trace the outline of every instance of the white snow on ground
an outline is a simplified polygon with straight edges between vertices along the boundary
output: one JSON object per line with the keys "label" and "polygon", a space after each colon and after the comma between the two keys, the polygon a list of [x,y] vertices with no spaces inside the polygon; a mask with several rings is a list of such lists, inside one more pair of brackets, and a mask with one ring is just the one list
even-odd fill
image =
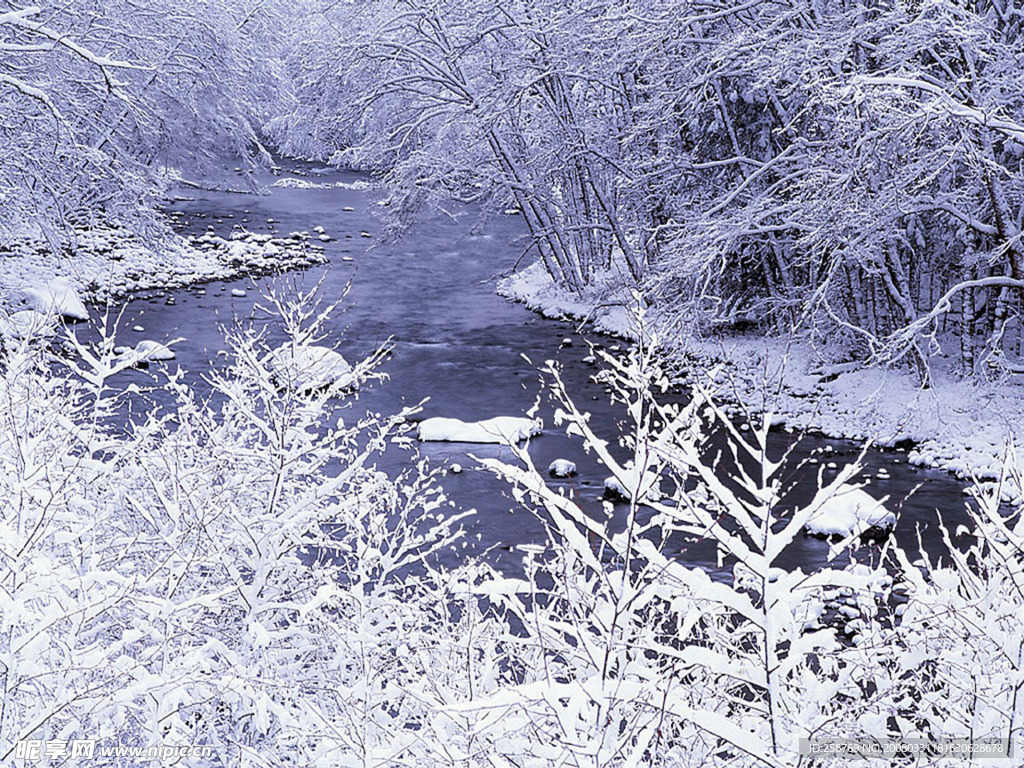
{"label": "white snow on ground", "polygon": [[5,318],[0,318],[0,335],[17,340],[32,338],[52,336],[56,332],[57,321],[54,315],[50,313],[44,313],[33,310],[22,310],[13,313]]}
{"label": "white snow on ground", "polygon": [[[691,370],[699,373],[720,365],[720,397],[756,412],[773,411],[778,422],[794,429],[816,431],[832,437],[865,440],[887,447],[906,440],[916,444],[907,457],[912,464],[945,469],[963,477],[997,479],[1009,445],[1015,446],[1017,467],[1024,467],[1024,384],[1011,381],[987,382],[961,380],[949,370],[944,357],[931,358],[933,386],[923,391],[912,372],[830,363],[807,343],[756,336],[726,336],[719,339],[678,338],[678,334],[664,333],[662,342],[672,342],[669,353]],[[555,287],[539,263],[500,281],[497,292],[551,318],[588,320],[596,330],[629,339],[637,337],[628,295],[613,290],[614,280],[600,276],[581,298]],[[1022,489],[1004,486],[1003,493],[1008,500],[1019,497]],[[649,311],[646,317],[656,331],[659,323],[656,311]]]}
{"label": "white snow on ground", "polygon": [[307,238],[276,237],[239,231],[227,239],[211,233],[188,239],[172,236],[159,244],[148,245],[122,231],[111,229],[99,229],[78,234],[75,255],[67,258],[57,257],[41,242],[24,241],[11,251],[0,250],[0,303],[15,311],[24,291],[52,285],[55,278],[62,278],[87,301],[103,301],[147,290],[172,288],[218,279],[226,279],[245,274],[265,273],[325,262],[323,254],[309,246]]}
{"label": "white snow on ground", "polygon": [[630,278],[614,270],[594,275],[583,294],[578,296],[555,285],[541,263],[537,262],[523,270],[515,273],[499,282],[497,291],[499,295],[524,304],[533,311],[552,319],[564,319],[585,320],[591,323],[597,330],[625,338],[632,338],[634,334],[633,316],[628,307],[628,296],[624,300],[622,287],[629,284]]}
{"label": "white snow on ground", "polygon": [[540,420],[518,417],[498,417],[476,422],[466,422],[453,418],[435,417],[424,420],[419,424],[418,439],[425,442],[452,442],[509,444],[520,442],[541,433],[543,425]]}
{"label": "white snow on ground", "polygon": [[549,464],[548,471],[549,475],[560,478],[571,477],[577,473],[577,468],[574,462],[564,459],[556,459]]}
{"label": "white snow on ground", "polygon": [[895,526],[896,518],[884,505],[883,501],[877,500],[861,489],[854,486],[844,485],[813,514],[805,527],[808,532],[815,535],[848,537],[855,534],[860,535],[874,528],[887,530]]}
{"label": "white snow on ground", "polygon": [[344,389],[358,388],[358,378],[353,368],[340,353],[327,347],[312,345],[285,344],[268,354],[267,362],[272,373],[279,384],[292,386],[298,390],[309,390],[327,387],[338,387]]}
{"label": "white snow on ground", "polygon": [[27,308],[43,314],[57,316],[80,321],[88,320],[89,314],[76,289],[67,279],[61,276],[55,276],[45,284],[27,285],[16,291],[13,300],[24,304]]}

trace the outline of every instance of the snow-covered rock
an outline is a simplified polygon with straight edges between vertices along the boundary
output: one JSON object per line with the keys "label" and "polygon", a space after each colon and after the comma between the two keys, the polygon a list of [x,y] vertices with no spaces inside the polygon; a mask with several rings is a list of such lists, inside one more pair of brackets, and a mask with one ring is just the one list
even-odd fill
{"label": "snow-covered rock", "polygon": [[280,384],[288,384],[299,390],[308,390],[329,387],[338,387],[344,389],[358,389],[358,379],[353,368],[340,353],[325,346],[286,344],[272,351],[268,356],[267,363],[276,381]]}
{"label": "snow-covered rock", "polygon": [[879,501],[858,487],[844,485],[813,514],[805,527],[807,532],[819,536],[837,536],[848,537],[855,534],[861,535],[873,529],[884,531],[891,529],[896,523],[895,515],[884,506],[884,499]]}
{"label": "snow-covered rock", "polygon": [[557,459],[552,461],[548,468],[549,476],[562,478],[574,476],[578,472],[575,463],[565,459]]}
{"label": "snow-covered rock", "polygon": [[238,298],[244,297],[247,295],[245,290],[239,289],[232,289],[230,294],[234,297],[240,297]]}
{"label": "snow-covered rock", "polygon": [[117,346],[114,350],[120,360],[133,366],[144,367],[155,361],[165,361],[175,359],[175,355],[172,349],[161,343],[153,340],[142,340],[135,347],[127,346]]}
{"label": "snow-covered rock", "polygon": [[426,419],[420,423],[418,436],[421,441],[430,442],[454,442],[511,444],[520,442],[542,432],[542,424],[541,420],[518,417],[498,417],[476,422],[466,422],[453,418],[435,417]]}
{"label": "snow-covered rock", "polygon": [[175,359],[175,354],[172,349],[159,342],[151,340],[142,340],[134,347],[134,352],[141,361],[163,361]]}
{"label": "snow-covered rock", "polygon": [[16,339],[26,339],[32,337],[52,335],[56,329],[56,321],[52,314],[40,312],[33,310],[22,310],[12,314],[0,323],[0,328],[4,336]]}
{"label": "snow-covered rock", "polygon": [[62,316],[69,319],[83,321],[89,318],[88,312],[76,290],[65,278],[56,277],[47,284],[37,287],[24,288],[21,292],[22,298],[29,308],[38,312]]}
{"label": "snow-covered rock", "polygon": [[626,476],[620,479],[613,475],[604,479],[604,494],[606,498],[628,501],[632,500],[634,490],[638,491],[636,500],[641,503],[645,501],[660,501],[663,497],[659,475],[650,471],[643,472],[642,478],[634,467],[626,467]]}

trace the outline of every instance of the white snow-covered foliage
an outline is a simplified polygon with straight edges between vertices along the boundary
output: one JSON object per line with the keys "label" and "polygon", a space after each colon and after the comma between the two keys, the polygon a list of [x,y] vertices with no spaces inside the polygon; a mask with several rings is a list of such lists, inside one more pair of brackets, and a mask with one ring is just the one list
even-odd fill
{"label": "white snow-covered foliage", "polygon": [[287,343],[269,352],[267,363],[275,378],[281,384],[302,390],[329,387],[349,389],[358,387],[358,381],[353,368],[340,353],[328,347],[306,344]]}
{"label": "white snow-covered foliage", "polygon": [[[954,543],[940,565],[895,550],[888,567],[853,562],[849,541],[837,545],[835,566],[811,574],[781,568],[782,554],[828,497],[857,480],[857,463],[842,468],[797,510],[785,500],[793,477],[786,456],[768,455],[769,417],[741,433],[699,385],[687,405],[661,403],[653,396],[665,379],[646,345],[623,361],[602,352],[608,383],[629,414],[623,434],[600,436],[568,395],[555,367],[548,370],[565,426],[618,478],[629,473],[608,439],[618,439],[633,465],[662,477],[663,500],[630,501],[622,521],[592,518],[517,447],[517,463],[486,459],[483,466],[507,478],[524,514],[535,508],[551,534],[547,547],[525,547],[522,573],[504,576],[475,563],[452,570],[433,567],[432,553],[458,542],[460,520],[413,452],[406,473],[390,478],[373,467],[380,450],[413,447],[406,412],[341,422],[342,392],[277,386],[263,336],[243,328],[229,334],[227,365],[208,374],[218,397],[198,397],[175,371],[166,375],[176,406],[140,416],[131,430],[105,428],[118,403],[113,378],[123,367],[106,338],[96,350],[77,344],[74,357],[54,358],[34,344],[5,346],[0,361],[0,673],[4,688],[0,762],[13,763],[18,740],[98,738],[105,744],[213,744],[218,756],[194,766],[364,765],[564,768],[568,766],[800,767],[799,738],[1023,737],[1020,695],[1024,648],[1024,523],[999,508],[999,492],[977,492],[978,529]],[[667,536],[714,541],[734,578],[723,580],[663,554]],[[292,339],[315,339],[321,308],[273,301],[270,311]],[[706,451],[709,423],[726,432],[728,447],[718,456]]]}
{"label": "white snow-covered foliage", "polygon": [[896,522],[896,516],[885,507],[885,499],[878,500],[859,487],[850,485],[839,487],[832,496],[825,500],[806,523],[806,530],[814,535],[844,537],[863,534],[875,529],[882,531],[892,529]]}
{"label": "white snow-covered foliage", "polygon": [[823,341],[829,352],[889,365],[909,362],[927,382],[929,358],[954,353],[964,375],[999,376],[1024,370],[1024,249],[1020,246],[1024,217],[1024,29],[1018,4],[1004,0],[863,3],[798,0],[782,3],[717,0],[573,0],[561,3],[461,1],[436,4],[377,1],[316,6],[290,46],[287,71],[296,98],[269,126],[288,150],[386,172],[393,218],[399,226],[415,220],[408,212],[435,198],[487,199],[495,212],[513,208],[521,214],[543,268],[559,286],[585,297],[611,273],[620,287],[644,284],[681,330],[704,332],[750,325]]}
{"label": "white snow-covered foliage", "polygon": [[50,313],[45,313],[34,310],[21,310],[11,313],[0,320],[0,334],[13,340],[19,340],[37,337],[45,337],[53,335],[56,331],[57,323],[56,318]]}
{"label": "white snow-covered foliage", "polygon": [[269,100],[279,93],[272,52],[279,37],[280,9],[272,2],[253,8],[230,1],[145,0],[128,5],[114,0],[86,3],[6,3],[0,10],[0,114],[6,116],[0,132],[0,246],[28,236],[44,239],[51,259],[64,258],[74,247],[73,231],[104,224],[129,226],[152,233],[161,228],[152,210],[158,196],[176,176],[166,170],[172,165],[189,172],[229,153],[253,159],[264,152],[255,132]]}
{"label": "white snow-covered foliage", "polygon": [[172,425],[156,413],[135,424],[131,434],[102,427],[112,406],[109,376],[118,370],[110,342],[72,362],[49,364],[28,346],[7,352],[0,364],[0,634],[4,707],[0,728],[0,761],[11,765],[19,739],[100,739],[101,743],[215,745],[218,765],[340,764],[388,761],[398,755],[429,755],[428,733],[438,752],[458,746],[459,715],[442,708],[487,687],[488,661],[475,655],[463,638],[486,639],[479,612],[464,603],[465,584],[416,565],[456,535],[457,519],[413,458],[408,475],[394,481],[373,468],[374,456],[400,435],[405,413],[344,427],[333,413],[331,393],[301,393],[272,386],[259,340],[232,334],[230,365],[210,375],[221,401],[214,407],[174,377],[165,385],[178,395]]}
{"label": "white snow-covered foliage", "polygon": [[[801,738],[881,739],[962,737],[1019,737],[1022,731],[1018,681],[1024,649],[1020,590],[999,588],[1021,568],[1022,550],[1008,545],[983,560],[991,570],[980,577],[962,557],[955,579],[936,570],[919,571],[904,554],[878,567],[853,563],[850,539],[833,551],[836,566],[811,573],[783,568],[779,559],[827,500],[856,480],[858,462],[842,468],[805,504],[795,510],[785,501],[793,482],[788,455],[768,456],[769,416],[742,433],[699,385],[686,406],[660,404],[651,394],[666,383],[649,350],[642,349],[625,362],[603,353],[615,396],[627,407],[631,426],[620,437],[633,465],[664,477],[665,499],[645,502],[656,514],[641,514],[640,501],[631,501],[624,528],[590,516],[570,498],[548,487],[525,451],[519,451],[520,466],[487,459],[484,464],[514,483],[520,503],[537,505],[539,517],[549,522],[553,543],[526,559],[528,586],[511,578],[505,591],[493,585],[487,591],[520,621],[520,643],[532,649],[543,679],[526,680],[494,703],[530,723],[535,733],[514,762],[553,765],[572,764],[698,766],[795,766],[807,763],[799,754]],[[734,577],[730,585],[664,555],[659,544],[669,535],[714,541]],[[562,421],[618,477],[629,471],[572,401],[554,366],[548,370],[563,406]],[[727,433],[729,446],[720,456],[706,451],[708,423]],[[895,612],[916,619],[917,624],[896,619],[891,604],[898,593],[913,604],[918,594],[927,595],[925,603]],[[961,644],[955,667],[943,664],[934,643]],[[987,498],[989,515],[999,522],[998,493]],[[554,730],[568,736],[553,743],[543,737]],[[954,604],[962,614],[946,617],[943,610]],[[991,669],[981,660],[1006,655]],[[982,616],[991,604],[999,604],[989,620]],[[1012,568],[1002,569],[1003,557],[1013,557]],[[920,701],[927,717],[914,719]],[[893,573],[913,572],[894,584]],[[968,592],[959,583],[975,576]],[[991,705],[979,699],[991,691]],[[932,636],[921,637],[921,622]]]}
{"label": "white snow-covered foliage", "polygon": [[453,418],[441,417],[431,417],[420,422],[418,432],[419,440],[427,442],[454,442],[516,444],[541,433],[543,426],[540,420],[523,417],[496,417],[475,422],[468,422]]}

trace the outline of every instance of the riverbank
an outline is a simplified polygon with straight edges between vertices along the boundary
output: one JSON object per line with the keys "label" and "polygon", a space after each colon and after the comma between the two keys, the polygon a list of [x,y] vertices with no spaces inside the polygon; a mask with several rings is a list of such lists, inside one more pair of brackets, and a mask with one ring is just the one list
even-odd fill
{"label": "riverbank", "polygon": [[10,310],[18,309],[18,294],[22,290],[48,284],[56,277],[62,277],[78,290],[84,301],[100,304],[148,291],[174,289],[194,284],[243,276],[266,274],[325,262],[324,249],[306,232],[295,232],[284,235],[253,233],[239,225],[229,237],[220,237],[211,230],[201,235],[183,236],[169,232],[157,240],[144,240],[126,231],[108,227],[75,233],[74,253],[56,256],[44,241],[25,239],[0,252],[0,302]]}
{"label": "riverbank", "polygon": [[[701,339],[669,332],[656,310],[647,310],[644,322],[660,336],[669,353],[670,361],[688,372],[721,367],[718,379],[722,395],[731,402],[757,413],[772,412],[787,429],[818,432],[830,437],[866,441],[885,448],[912,442],[906,459],[915,465],[945,469],[960,477],[991,481],[998,479],[1006,460],[1024,468],[1024,386],[1011,383],[969,382],[956,377],[941,358],[932,360],[933,387],[923,390],[910,372],[832,363],[804,342],[752,335]],[[611,288],[617,283],[613,275],[599,281],[582,297],[557,288],[539,263],[499,281],[498,293],[549,318],[584,321],[597,331],[628,339],[637,339],[637,323],[630,305],[636,303],[629,295]],[[1013,480],[1002,491],[1009,501],[1022,496],[1019,481]]]}

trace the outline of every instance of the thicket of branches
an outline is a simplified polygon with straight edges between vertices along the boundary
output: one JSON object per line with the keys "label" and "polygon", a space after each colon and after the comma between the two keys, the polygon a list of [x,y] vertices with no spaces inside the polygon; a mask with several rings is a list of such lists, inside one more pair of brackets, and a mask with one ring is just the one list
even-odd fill
{"label": "thicket of branches", "polygon": [[[362,417],[343,389],[308,390],[301,375],[283,375],[262,335],[242,329],[230,334],[226,367],[210,377],[217,397],[199,400],[179,375],[164,383],[179,395],[173,409],[140,413],[130,432],[106,427],[118,397],[115,377],[128,362],[112,355],[113,340],[56,360],[33,339],[6,349],[0,371],[0,760],[18,765],[18,741],[213,745],[217,757],[189,764],[247,766],[794,766],[850,763],[800,755],[800,738],[1021,739],[1024,710],[1024,522],[999,508],[999,491],[978,491],[973,544],[965,551],[963,530],[939,564],[891,547],[876,567],[851,561],[848,542],[836,543],[834,566],[812,573],[781,568],[783,551],[822,504],[858,475],[856,463],[843,468],[805,506],[788,503],[792,460],[767,451],[770,417],[741,434],[698,386],[688,406],[662,404],[652,395],[665,383],[653,349],[641,348],[625,360],[603,355],[604,380],[629,414],[621,435],[598,434],[549,370],[563,426],[597,454],[633,498],[618,525],[586,514],[574,498],[551,489],[523,449],[516,464],[487,460],[484,466],[509,480],[521,515],[535,511],[549,526],[549,546],[528,553],[517,578],[471,563],[449,572],[436,567],[431,554],[459,538],[459,519],[414,454],[404,477],[388,477],[374,468],[375,457],[388,443],[409,444],[400,415]],[[664,554],[668,536],[713,541],[733,578],[717,578]],[[324,314],[314,303],[292,304],[267,297],[294,346],[317,343]],[[726,460],[706,449],[710,427],[727,431]],[[608,440],[621,439],[632,463],[615,461]]]}
{"label": "thicket of branches", "polygon": [[167,166],[188,171],[222,155],[250,156],[258,150],[256,131],[278,86],[271,44],[280,19],[269,4],[203,0],[196,2],[122,2],[118,0],[92,0],[85,2],[28,6],[0,2],[0,246],[19,239],[46,237],[55,251],[72,239],[75,230],[99,224],[128,226],[136,233],[159,222],[152,212],[164,185]]}
{"label": "thicket of branches", "polygon": [[270,126],[286,148],[387,171],[399,212],[433,196],[485,199],[521,208],[537,253],[555,280],[577,292],[608,268],[620,282],[639,283],[664,307],[691,326],[754,320],[766,327],[843,339],[859,355],[887,363],[908,360],[922,368],[941,340],[967,374],[1020,368],[1024,199],[1024,11],[1012,0],[865,3],[836,0],[721,2],[578,0],[555,4],[466,0],[442,3],[384,0],[351,5],[317,4],[286,61],[296,108]]}

